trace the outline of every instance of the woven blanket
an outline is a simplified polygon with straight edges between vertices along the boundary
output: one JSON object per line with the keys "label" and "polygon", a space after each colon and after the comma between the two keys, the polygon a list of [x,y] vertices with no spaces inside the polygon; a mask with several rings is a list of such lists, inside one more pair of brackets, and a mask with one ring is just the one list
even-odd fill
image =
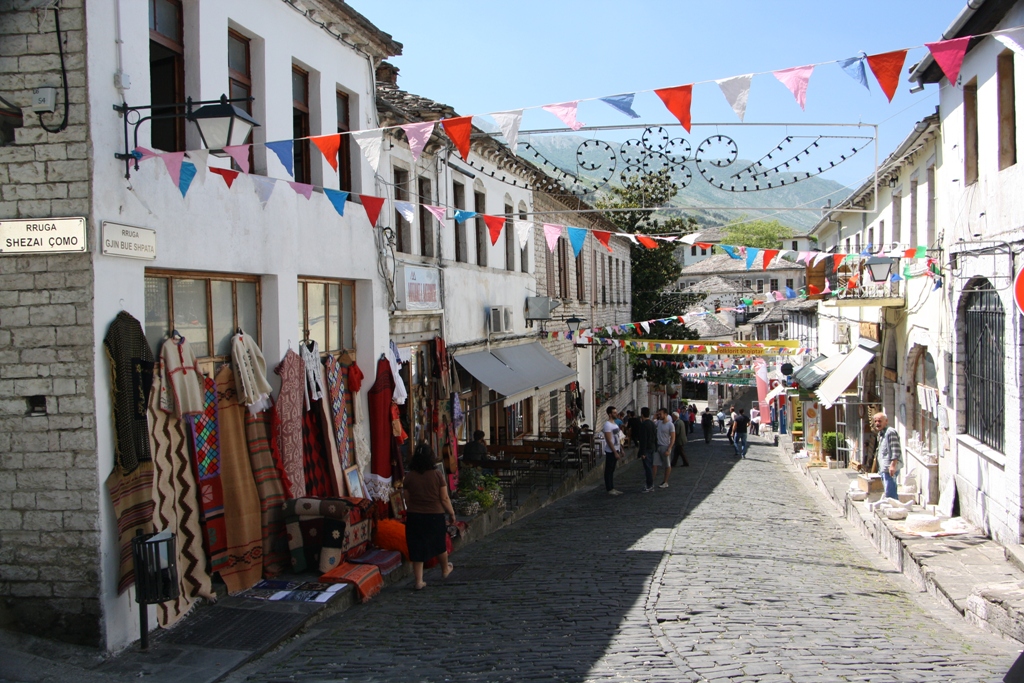
{"label": "woven blanket", "polygon": [[307,495],[303,467],[303,428],[305,372],[301,358],[290,348],[275,371],[281,378],[281,387],[276,406],[277,414],[280,421],[279,448],[282,466],[289,484],[290,498],[299,498]]}
{"label": "woven blanket", "polygon": [[302,424],[303,450],[303,475],[305,483],[304,496],[316,498],[328,498],[338,494],[333,487],[328,452],[324,442],[324,430],[322,420],[322,408],[320,400],[314,400],[309,411],[303,415]]}
{"label": "woven blanket", "polygon": [[119,550],[118,591],[119,595],[134,583],[134,567],[131,542],[138,530],[148,534],[153,532],[152,520],[155,504],[153,495],[154,471],[152,462],[141,462],[129,473],[116,466],[106,482],[117,522]]}
{"label": "woven blanket", "polygon": [[348,411],[345,388],[345,373],[339,363],[333,356],[329,355],[325,362],[325,371],[332,418],[339,458],[343,469],[350,467],[349,456],[349,438]]}
{"label": "woven blanket", "polygon": [[245,407],[240,403],[233,371],[229,365],[224,365],[216,374],[216,383],[221,454],[221,477],[224,500],[224,517],[227,534],[227,562],[219,571],[230,593],[238,593],[252,586],[262,578],[263,562],[263,543],[260,499],[255,483],[248,453],[245,429]]}
{"label": "woven blanket", "polygon": [[349,562],[359,564],[371,564],[378,567],[384,576],[402,565],[402,558],[401,553],[397,551],[378,549],[372,549],[360,556],[348,560]]}
{"label": "woven blanket", "polygon": [[378,567],[370,564],[356,564],[345,562],[334,569],[322,575],[319,580],[324,583],[349,583],[353,585],[363,603],[378,594],[383,587],[383,578]]}
{"label": "woven blanket", "polygon": [[255,415],[247,411],[245,418],[246,422],[246,434],[250,463],[260,501],[263,553],[263,576],[269,578],[278,575],[289,566],[289,555],[284,523],[283,506],[285,499],[284,489],[273,458],[267,433],[269,412],[260,412]]}
{"label": "woven blanket", "polygon": [[219,439],[217,429],[216,383],[210,378],[203,378],[204,399],[202,412],[186,417],[190,426],[193,459],[199,483],[202,525],[204,534],[204,542],[209,562],[208,566],[211,573],[219,572],[226,562],[227,548],[227,537],[224,518],[224,504],[220,468]]}
{"label": "woven blanket", "polygon": [[153,354],[144,334],[140,322],[122,310],[111,324],[104,340],[104,347],[110,363],[112,403],[114,408],[115,456],[118,465],[126,472],[131,472],[142,462],[150,462],[151,456],[148,436],[147,409],[153,373]]}
{"label": "woven blanket", "polygon": [[155,473],[156,487],[156,511],[153,522],[157,530],[169,530],[177,534],[176,546],[179,587],[179,598],[156,605],[159,625],[165,628],[175,623],[190,611],[198,597],[213,599],[199,516],[198,488],[188,454],[184,422],[160,408],[160,394],[166,386],[162,365],[158,362],[154,376],[154,382],[149,404],[150,445]]}
{"label": "woven blanket", "polygon": [[370,502],[364,499],[342,498],[331,498],[323,499],[304,498],[290,500],[285,503],[284,512],[292,570],[298,572],[318,566],[326,571],[348,557],[362,554],[373,534],[374,522],[370,514]]}

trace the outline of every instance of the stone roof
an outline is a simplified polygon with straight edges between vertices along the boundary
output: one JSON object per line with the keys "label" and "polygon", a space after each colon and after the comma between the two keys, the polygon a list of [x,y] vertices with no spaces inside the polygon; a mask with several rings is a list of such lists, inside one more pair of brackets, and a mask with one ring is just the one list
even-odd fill
{"label": "stone roof", "polygon": [[[342,39],[362,49],[371,48],[379,58],[402,55],[403,45],[393,39],[391,35],[381,30],[375,25],[343,0],[323,0],[323,6],[335,15],[321,17],[329,30],[340,35]],[[311,6],[306,9],[306,14],[316,22],[319,13],[315,7]]]}
{"label": "stone roof", "polygon": [[734,294],[743,296],[756,294],[753,290],[742,285],[738,280],[726,279],[719,276],[711,276],[683,289],[681,293],[686,294],[706,294],[710,295],[725,294]]}
{"label": "stone roof", "polygon": [[701,339],[709,339],[725,337],[729,337],[733,335],[735,331],[734,327],[721,320],[718,316],[711,314],[685,324],[685,326],[698,334]]}
{"label": "stone roof", "polygon": [[[757,254],[751,268],[747,270],[745,258],[734,259],[727,254],[716,254],[691,265],[683,267],[680,272],[680,277],[691,277],[703,274],[711,275],[719,273],[731,273],[739,275],[745,274],[752,279],[759,273],[765,272],[762,267],[763,259],[763,251]],[[804,266],[783,259],[775,258],[767,268],[767,272],[780,271],[804,271]]]}
{"label": "stone roof", "polygon": [[796,298],[779,301],[766,308],[766,310],[748,321],[748,324],[762,324],[783,322],[783,317],[786,313],[794,311],[805,312],[812,311],[817,309],[817,300],[805,299]]}

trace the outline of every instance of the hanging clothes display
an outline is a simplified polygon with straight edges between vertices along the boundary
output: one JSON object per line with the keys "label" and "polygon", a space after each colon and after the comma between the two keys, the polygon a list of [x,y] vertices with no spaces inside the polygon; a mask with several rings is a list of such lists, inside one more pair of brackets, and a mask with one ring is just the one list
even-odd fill
{"label": "hanging clothes display", "polygon": [[370,498],[381,501],[389,501],[392,479],[392,448],[393,444],[392,427],[392,400],[395,389],[395,384],[390,360],[383,355],[378,362],[376,379],[369,391],[368,399],[369,409],[371,461],[370,474],[365,477],[366,487]]}
{"label": "hanging clothes display", "polygon": [[183,421],[160,408],[160,394],[167,386],[162,364],[158,362],[154,369],[153,389],[150,396],[148,415],[150,430],[150,445],[154,468],[156,500],[154,526],[156,531],[169,530],[176,534],[176,564],[178,568],[179,598],[156,605],[158,621],[161,627],[168,627],[188,613],[199,597],[214,600],[200,526],[198,488],[188,452]]}
{"label": "hanging clothes display", "polygon": [[285,531],[282,507],[286,499],[285,490],[273,458],[268,431],[270,419],[270,410],[254,414],[248,411],[245,417],[245,427],[250,463],[260,502],[263,550],[263,578],[273,578],[288,568],[289,563],[287,539]]}
{"label": "hanging clothes display", "polygon": [[266,377],[266,364],[261,350],[251,336],[239,330],[232,338],[232,362],[236,380],[238,395],[250,413],[255,414],[270,408],[272,404],[270,396],[272,389]]}
{"label": "hanging clothes display", "polygon": [[345,386],[345,374],[340,364],[334,357],[329,355],[325,361],[325,372],[333,424],[339,460],[343,469],[350,466],[349,447],[348,413]]}
{"label": "hanging clothes display", "polygon": [[333,479],[330,462],[330,452],[325,436],[323,407],[321,400],[313,400],[310,410],[304,413],[302,423],[303,449],[303,469],[305,485],[305,497],[324,498],[334,495]]}
{"label": "hanging clothes display", "polygon": [[227,539],[224,516],[224,503],[220,467],[219,439],[217,429],[217,406],[216,387],[214,379],[203,377],[203,412],[187,417],[191,432],[192,454],[199,482],[201,509],[201,518],[210,572],[215,574],[225,568],[227,560]]}
{"label": "hanging clothes display", "polygon": [[218,434],[220,439],[220,467],[224,506],[224,518],[227,535],[227,559],[219,572],[230,593],[234,594],[250,587],[261,579],[263,566],[263,553],[261,507],[249,459],[244,420],[245,410],[239,401],[234,374],[230,365],[224,365],[216,374]]}
{"label": "hanging clothes display", "polygon": [[111,500],[117,522],[119,550],[118,584],[118,594],[122,593],[134,583],[133,560],[131,543],[137,532],[145,534],[153,533],[153,514],[155,507],[155,501],[153,495],[154,471],[152,462],[144,462],[130,472],[125,472],[121,467],[115,467],[105,483]]}
{"label": "hanging clothes display", "polygon": [[299,344],[300,350],[299,354],[304,365],[304,393],[306,410],[310,410],[312,401],[323,399],[323,387],[320,355],[317,341],[308,340]]}
{"label": "hanging clothes display", "polygon": [[131,472],[142,462],[151,461],[147,409],[153,374],[153,354],[139,322],[125,311],[121,311],[110,325],[103,344],[110,363],[112,402],[114,409],[115,444],[115,457],[118,465],[126,474]]}
{"label": "hanging clothes display", "polygon": [[281,377],[281,388],[275,408],[281,425],[277,435],[281,464],[289,485],[288,498],[300,498],[306,495],[305,475],[303,469],[303,420],[305,401],[305,375],[304,364],[299,355],[289,348],[284,358],[274,371]]}
{"label": "hanging clothes display", "polygon": [[396,343],[392,340],[390,343],[390,349],[388,354],[394,385],[392,400],[399,405],[404,405],[408,397],[408,393],[401,375],[401,369],[402,361],[400,353]]}
{"label": "hanging clothes display", "polygon": [[164,399],[160,406],[167,412],[173,412],[179,416],[197,415],[205,409],[205,393],[202,377],[197,367],[197,362],[190,345],[184,337],[175,333],[161,345],[161,353],[164,369],[171,391],[162,394]]}

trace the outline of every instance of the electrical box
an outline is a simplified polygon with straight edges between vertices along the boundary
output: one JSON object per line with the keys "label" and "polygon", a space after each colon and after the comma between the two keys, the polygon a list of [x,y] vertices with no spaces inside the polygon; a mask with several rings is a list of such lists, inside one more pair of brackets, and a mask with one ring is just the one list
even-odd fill
{"label": "electrical box", "polygon": [[525,316],[526,320],[551,320],[551,311],[562,303],[549,297],[526,297],[526,309]]}
{"label": "electrical box", "polygon": [[57,87],[41,87],[33,89],[31,108],[33,112],[42,113],[51,113],[55,111],[56,107],[56,99]]}

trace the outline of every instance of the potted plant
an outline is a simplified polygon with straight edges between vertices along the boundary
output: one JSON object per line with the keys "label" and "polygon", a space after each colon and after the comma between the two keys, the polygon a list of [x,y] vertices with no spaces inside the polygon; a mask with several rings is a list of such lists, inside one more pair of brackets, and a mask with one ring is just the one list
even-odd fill
{"label": "potted plant", "polygon": [[827,432],[822,435],[822,439],[821,441],[823,454],[830,458],[834,458],[836,453],[838,440],[840,435],[836,432]]}

